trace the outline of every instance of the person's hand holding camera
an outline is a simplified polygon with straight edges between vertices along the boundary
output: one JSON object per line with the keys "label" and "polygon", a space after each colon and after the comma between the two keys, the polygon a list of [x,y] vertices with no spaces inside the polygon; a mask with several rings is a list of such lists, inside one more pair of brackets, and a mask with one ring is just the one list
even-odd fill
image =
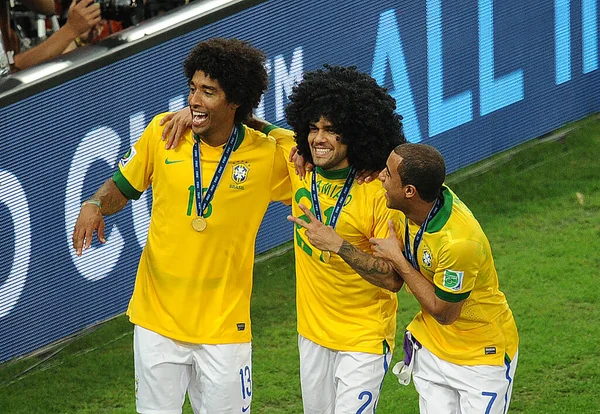
{"label": "person's hand holding camera", "polygon": [[100,4],[95,2],[94,0],[73,0],[70,6],[65,26],[74,33],[76,38],[85,34],[86,34],[101,21],[101,17]]}

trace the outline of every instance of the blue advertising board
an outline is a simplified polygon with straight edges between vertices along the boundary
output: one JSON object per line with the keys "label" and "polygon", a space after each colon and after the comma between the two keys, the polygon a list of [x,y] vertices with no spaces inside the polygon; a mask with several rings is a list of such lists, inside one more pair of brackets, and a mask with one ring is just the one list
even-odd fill
{"label": "blue advertising board", "polygon": [[[284,108],[293,85],[305,72],[325,64],[355,65],[385,85],[396,99],[408,140],[435,145],[444,155],[451,172],[550,131],[600,109],[600,72],[598,68],[598,0],[519,1],[515,0],[419,1],[402,0],[358,1],[311,0],[307,1],[271,0],[173,39],[0,109],[0,283],[0,362],[26,353],[124,311],[132,291],[139,256],[145,242],[152,194],[147,194],[106,220],[107,244],[96,244],[78,259],[71,248],[71,234],[81,204],[112,174],[120,157],[135,142],[153,115],[185,106],[187,87],[182,71],[183,61],[195,43],[210,37],[239,37],[266,51],[270,87],[256,113],[271,121],[284,125]],[[276,204],[270,208],[257,239],[256,251],[261,252],[292,238],[292,228],[284,218],[290,209]]]}

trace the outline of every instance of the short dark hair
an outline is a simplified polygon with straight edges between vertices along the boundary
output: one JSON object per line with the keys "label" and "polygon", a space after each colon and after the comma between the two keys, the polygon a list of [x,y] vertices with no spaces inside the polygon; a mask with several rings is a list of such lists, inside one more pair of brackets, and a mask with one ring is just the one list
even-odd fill
{"label": "short dark hair", "polygon": [[427,202],[433,202],[440,194],[442,186],[445,180],[446,169],[444,160],[440,152],[432,146],[421,144],[406,143],[398,146],[393,151],[401,157],[402,161],[398,166],[397,170],[403,185],[413,185],[417,190],[421,198]]}
{"label": "short dark hair", "polygon": [[324,69],[319,69],[305,73],[301,82],[295,86],[289,98],[291,102],[285,109],[287,121],[294,131],[299,153],[309,161],[313,161],[308,142],[309,124],[318,122],[322,116],[332,123],[333,131],[341,137],[341,142],[348,146],[347,155],[349,163],[358,170],[379,170],[384,168],[389,153],[398,145],[406,141],[402,131],[401,116],[395,113],[396,101],[388,94],[386,89],[378,85],[372,77],[357,70],[355,66],[347,67],[324,65]]}
{"label": "short dark hair", "polygon": [[190,81],[197,71],[202,71],[212,79],[218,81],[226,96],[228,102],[239,105],[235,115],[235,122],[244,122],[258,105],[261,97],[268,86],[268,77],[264,65],[266,58],[264,52],[253,47],[250,43],[236,39],[213,38],[197,44],[185,61],[183,67],[186,78]]}

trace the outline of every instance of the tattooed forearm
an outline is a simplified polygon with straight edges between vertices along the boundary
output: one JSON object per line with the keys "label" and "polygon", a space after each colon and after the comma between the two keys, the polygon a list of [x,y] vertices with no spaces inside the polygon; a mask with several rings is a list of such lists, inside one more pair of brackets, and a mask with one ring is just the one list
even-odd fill
{"label": "tattooed forearm", "polygon": [[382,288],[396,292],[401,288],[403,281],[395,271],[390,263],[384,259],[376,258],[370,254],[364,252],[346,241],[344,241],[337,254],[360,275],[366,280],[371,283]]}
{"label": "tattooed forearm", "polygon": [[91,200],[95,200],[100,201],[101,205],[102,205],[101,212],[104,216],[114,214],[122,209],[127,204],[128,200],[120,191],[112,179],[112,177],[105,182],[91,198]]}

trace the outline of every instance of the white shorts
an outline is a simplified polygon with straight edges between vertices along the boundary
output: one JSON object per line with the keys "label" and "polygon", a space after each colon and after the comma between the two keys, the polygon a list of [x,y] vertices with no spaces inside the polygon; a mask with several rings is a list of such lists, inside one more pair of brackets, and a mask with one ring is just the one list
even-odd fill
{"label": "white shorts", "polygon": [[505,360],[505,366],[480,365],[472,366],[457,365],[441,359],[423,347],[416,350],[413,373],[413,379],[415,387],[419,395],[420,414],[505,414],[508,410],[511,397],[514,376],[518,359],[518,351],[512,361]]}
{"label": "white shorts", "polygon": [[323,347],[299,335],[300,369],[302,396],[305,414],[351,414],[370,413],[374,412],[378,399],[384,376],[388,369],[392,354],[389,350],[386,354],[373,354],[361,352],[348,352],[333,350]]}
{"label": "white shorts", "polygon": [[139,413],[166,414],[181,414],[185,396],[187,390],[194,412],[211,414],[250,413],[250,405],[252,397],[251,358],[251,343],[212,345],[192,344],[175,341],[137,325],[134,329],[134,355],[136,382],[136,408]]}

